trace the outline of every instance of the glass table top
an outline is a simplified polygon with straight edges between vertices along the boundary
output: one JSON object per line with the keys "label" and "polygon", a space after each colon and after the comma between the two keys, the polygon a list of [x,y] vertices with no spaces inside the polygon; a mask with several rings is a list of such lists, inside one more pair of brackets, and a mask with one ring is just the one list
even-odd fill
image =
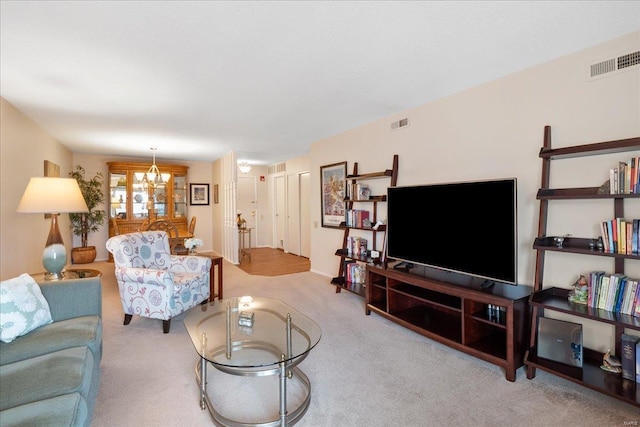
{"label": "glass table top", "polygon": [[[317,323],[292,307],[276,299],[261,297],[242,296],[224,299],[191,309],[184,319],[184,324],[199,355],[215,365],[223,367],[244,368],[266,368],[276,366],[282,361],[292,362],[296,359],[305,357],[321,339],[321,329]],[[288,317],[292,326],[287,329]]]}

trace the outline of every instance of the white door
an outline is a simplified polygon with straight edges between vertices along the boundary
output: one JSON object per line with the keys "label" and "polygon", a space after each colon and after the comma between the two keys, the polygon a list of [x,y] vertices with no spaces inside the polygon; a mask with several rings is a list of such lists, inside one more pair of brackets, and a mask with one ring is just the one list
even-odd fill
{"label": "white door", "polygon": [[274,177],[274,206],[275,210],[274,231],[274,237],[275,239],[274,246],[279,249],[284,249],[285,236],[286,230],[285,221],[286,223],[286,216],[285,203],[286,199],[285,188],[285,179],[283,175]]}
{"label": "white door", "polygon": [[252,229],[251,234],[251,242],[245,241],[245,248],[249,243],[251,247],[256,247],[257,243],[257,236],[258,230],[256,229],[257,207],[257,200],[256,177],[250,176],[238,176],[237,195],[237,211],[241,211],[241,217],[246,220],[246,227]]}
{"label": "white door", "polygon": [[287,238],[286,240],[285,251],[295,255],[301,255],[300,244],[300,212],[299,175],[297,174],[287,176]]}
{"label": "white door", "polygon": [[300,255],[310,259],[311,222],[311,213],[310,209],[311,201],[310,173],[307,172],[300,174],[300,232],[301,250]]}

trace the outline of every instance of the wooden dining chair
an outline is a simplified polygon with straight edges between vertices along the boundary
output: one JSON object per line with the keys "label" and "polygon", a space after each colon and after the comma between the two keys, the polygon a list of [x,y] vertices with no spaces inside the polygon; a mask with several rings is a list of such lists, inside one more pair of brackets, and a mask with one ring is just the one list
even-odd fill
{"label": "wooden dining chair", "polygon": [[147,217],[141,224],[140,229],[137,231],[147,231],[149,224],[149,220]]}
{"label": "wooden dining chair", "polygon": [[114,216],[112,219],[112,223],[114,232],[114,235],[120,235],[119,227],[118,226],[117,220]]}
{"label": "wooden dining chair", "polygon": [[191,234],[192,237],[195,236],[196,217],[197,216],[192,216],[192,217],[189,224],[188,230],[189,234]]}
{"label": "wooden dining chair", "polygon": [[170,245],[170,253],[174,255],[176,254],[176,246],[178,245],[179,233],[177,228],[173,222],[164,220],[160,220],[156,221],[150,222],[147,228],[148,231],[157,231],[159,230],[164,231],[168,234]]}

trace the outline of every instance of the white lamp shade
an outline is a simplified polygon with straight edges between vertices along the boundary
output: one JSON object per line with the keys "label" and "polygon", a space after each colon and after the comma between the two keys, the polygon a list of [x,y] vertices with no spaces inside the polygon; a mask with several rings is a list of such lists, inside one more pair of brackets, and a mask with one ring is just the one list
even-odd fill
{"label": "white lamp shade", "polygon": [[32,177],[18,205],[17,212],[26,213],[72,213],[89,212],[83,196],[77,182],[74,178],[40,177]]}

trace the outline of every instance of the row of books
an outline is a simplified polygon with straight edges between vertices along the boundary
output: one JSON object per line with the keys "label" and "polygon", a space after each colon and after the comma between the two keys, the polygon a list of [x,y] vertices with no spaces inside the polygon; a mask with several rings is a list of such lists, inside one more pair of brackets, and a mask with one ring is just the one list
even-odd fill
{"label": "row of books", "polygon": [[640,194],[640,157],[632,157],[628,162],[619,162],[617,168],[610,169],[610,177],[609,182],[611,194]]}
{"label": "row of books", "polygon": [[608,275],[601,271],[595,271],[590,273],[588,284],[587,306],[591,307],[640,317],[640,288],[638,280],[629,278],[622,274],[614,274]]}
{"label": "row of books", "polygon": [[354,261],[348,262],[345,266],[345,277],[347,281],[352,283],[361,284],[365,283],[366,275],[366,264],[361,264]]}
{"label": "row of books", "polygon": [[347,198],[351,200],[370,200],[371,190],[367,184],[350,184],[347,189]]}
{"label": "row of books", "polygon": [[371,227],[370,216],[369,211],[360,209],[352,209],[346,211],[346,225],[350,227],[368,228]]}
{"label": "row of books", "polygon": [[640,219],[629,219],[618,218],[601,222],[601,230],[604,247],[604,252],[632,255],[640,255]]}
{"label": "row of books", "polygon": [[355,256],[357,257],[366,255],[368,242],[366,238],[359,237],[355,236],[348,236],[347,241],[347,248],[346,246],[347,251],[351,256]]}

